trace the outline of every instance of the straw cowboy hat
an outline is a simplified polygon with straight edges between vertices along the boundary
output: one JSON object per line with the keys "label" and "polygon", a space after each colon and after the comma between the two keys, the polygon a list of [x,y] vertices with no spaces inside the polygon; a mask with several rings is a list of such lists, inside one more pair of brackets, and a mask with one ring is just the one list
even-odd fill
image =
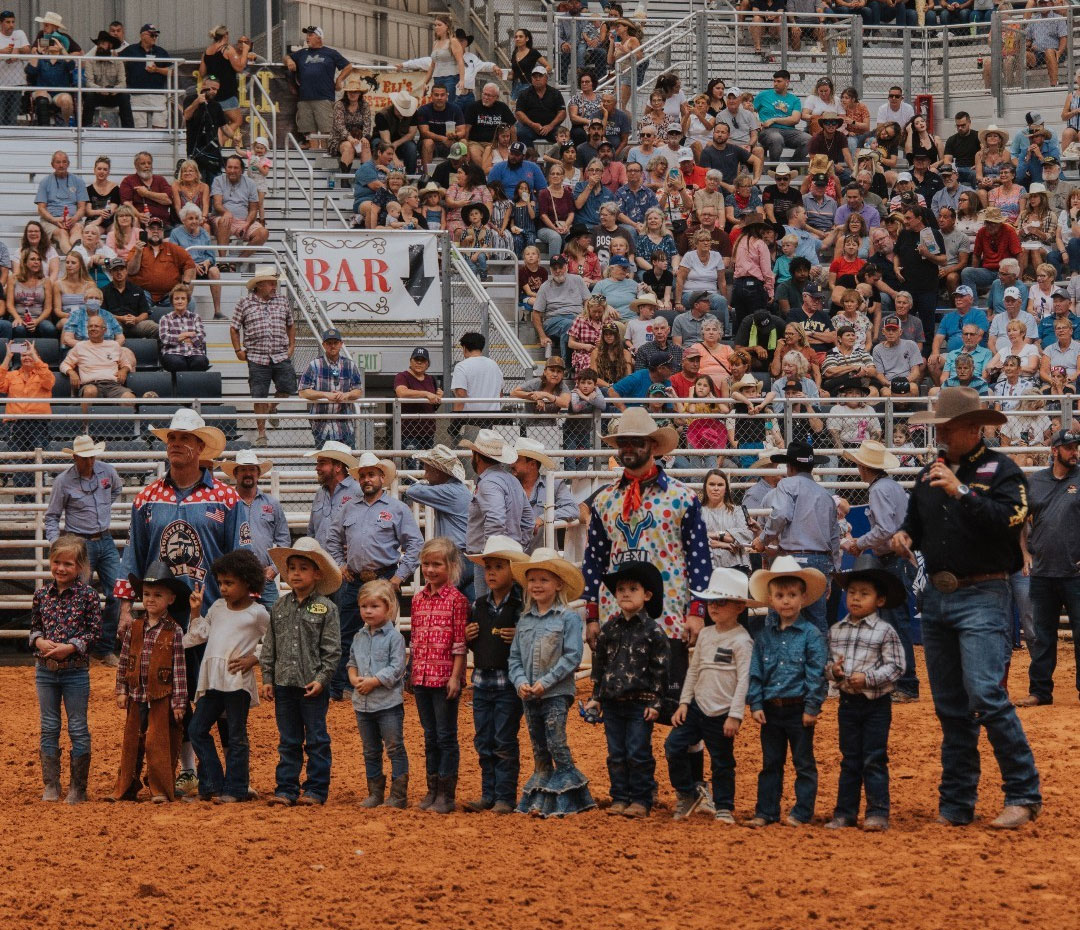
{"label": "straw cowboy hat", "polygon": [[514,447],[518,458],[529,458],[538,462],[543,469],[551,471],[556,469],[556,462],[543,452],[544,448],[542,443],[522,436],[517,440]]}
{"label": "straw cowboy hat", "polygon": [[418,192],[418,196],[422,198],[429,193],[436,193],[443,195],[447,192],[437,181],[431,180],[422,188]]}
{"label": "straw cowboy hat", "polygon": [[176,432],[194,435],[206,445],[201,457],[204,460],[213,460],[219,457],[224,450],[227,442],[225,435],[220,429],[206,425],[201,416],[195,411],[189,408],[180,408],[174,412],[168,427],[151,429],[151,433],[163,442],[167,441],[168,434]]}
{"label": "straw cowboy hat", "polygon": [[466,554],[466,558],[478,565],[482,566],[485,558],[489,557],[505,559],[511,562],[524,562],[529,560],[529,556],[525,553],[520,543],[516,540],[508,536],[497,534],[487,538],[483,551],[477,554]]}
{"label": "straw cowboy hat", "polygon": [[52,11],[47,11],[43,16],[35,17],[34,22],[44,25],[50,25],[54,26],[58,29],[64,29],[64,23],[61,15]]}
{"label": "straw cowboy hat", "polygon": [[843,118],[835,111],[829,110],[823,112],[818,118],[819,124],[832,123],[839,125],[843,123]]}
{"label": "straw cowboy hat", "polygon": [[333,440],[327,440],[321,449],[316,450],[305,453],[305,457],[329,459],[340,462],[350,469],[355,468],[358,463],[350,448],[343,443]]}
{"label": "straw cowboy hat", "polygon": [[614,596],[619,581],[638,581],[649,595],[644,607],[650,618],[657,619],[663,614],[664,600],[664,583],[662,573],[651,563],[635,558],[623,558],[614,569],[602,576],[602,582]]}
{"label": "straw cowboy hat", "polygon": [[717,600],[731,600],[742,601],[748,606],[762,606],[760,602],[753,599],[749,596],[749,580],[745,574],[733,568],[721,568],[713,569],[707,589],[700,591],[691,591],[692,596],[704,601]]}
{"label": "straw cowboy hat", "polygon": [[648,305],[655,308],[658,307],[658,301],[654,292],[650,291],[646,291],[639,294],[632,299],[629,306],[631,310],[635,310],[642,305]]}
{"label": "straw cowboy hat", "polygon": [[300,556],[316,563],[320,570],[320,577],[316,583],[315,589],[318,594],[328,596],[337,591],[341,587],[342,578],[340,570],[316,539],[307,536],[297,539],[292,547],[272,547],[267,553],[283,578],[287,576],[287,561],[290,556]]}
{"label": "straw cowboy hat", "polygon": [[514,579],[523,586],[526,584],[526,575],[529,570],[540,569],[550,572],[560,578],[564,583],[564,589],[568,601],[573,601],[580,597],[584,589],[584,579],[580,571],[569,562],[560,557],[556,549],[541,547],[536,549],[527,560],[512,562],[511,569]]}
{"label": "straw cowboy hat", "polygon": [[913,425],[1001,425],[1007,422],[1006,414],[983,406],[980,397],[976,391],[969,387],[956,386],[943,388],[939,394],[934,409],[911,416],[909,422]]}
{"label": "straw cowboy hat", "polygon": [[256,452],[252,450],[239,450],[234,461],[225,461],[220,464],[220,470],[230,477],[235,477],[236,468],[240,466],[258,466],[260,478],[270,472],[273,466],[273,462],[269,460],[260,460]]}
{"label": "straw cowboy hat", "polygon": [[396,110],[404,117],[412,116],[416,111],[418,104],[418,99],[406,90],[404,89],[394,93],[389,96],[390,101]]}
{"label": "straw cowboy hat", "polygon": [[654,456],[664,456],[678,445],[678,431],[671,427],[659,427],[653,417],[642,407],[629,407],[619,419],[616,428],[603,438],[606,444],[616,447],[618,437],[646,437],[652,440]]}
{"label": "straw cowboy hat", "polygon": [[843,454],[845,458],[869,468],[881,471],[888,471],[898,468],[900,464],[899,459],[888,451],[881,442],[874,440],[864,440],[857,449],[845,451]]}
{"label": "straw cowboy hat", "polygon": [[517,460],[518,454],[515,448],[510,444],[498,433],[493,430],[485,429],[480,429],[474,440],[459,440],[459,447],[469,449],[484,457],[506,465],[514,464]]}
{"label": "straw cowboy hat", "polygon": [[64,448],[61,452],[77,457],[93,458],[99,456],[105,451],[106,445],[104,441],[95,443],[92,437],[86,434],[75,437],[71,448]]}
{"label": "straw cowboy hat", "polygon": [[1001,209],[995,206],[991,206],[982,211],[978,217],[982,222],[1001,223],[1005,223],[1005,216]]}
{"label": "straw cowboy hat", "polygon": [[263,264],[265,265],[257,265],[252,276],[245,283],[248,291],[252,291],[257,284],[266,281],[271,281],[275,283],[284,283],[286,277],[278,273],[277,268],[273,265]]}
{"label": "straw cowboy hat", "polygon": [[1003,146],[1008,142],[1008,135],[1006,131],[1000,128],[995,124],[991,124],[978,132],[980,146],[985,145],[987,135],[996,134],[999,138]]}
{"label": "straw cowboy hat", "polygon": [[359,480],[359,471],[370,468],[378,468],[383,472],[385,485],[391,485],[397,476],[397,468],[391,461],[378,458],[374,453],[364,452],[356,462],[356,466],[349,470],[354,479]]}
{"label": "straw cowboy hat", "polygon": [[356,91],[365,94],[375,89],[375,86],[368,77],[354,73],[350,73],[343,84],[343,91],[347,92]]}
{"label": "straw cowboy hat", "polygon": [[836,579],[839,586],[846,590],[850,582],[862,580],[870,581],[886,597],[885,608],[894,608],[907,601],[907,591],[899,578],[884,568],[879,558],[872,553],[867,552],[858,556],[851,569],[837,574]]}
{"label": "straw cowboy hat", "polygon": [[751,387],[760,387],[760,382],[751,374],[747,373],[740,378],[736,382],[732,383],[731,388],[736,389]]}
{"label": "straw cowboy hat", "polygon": [[430,466],[463,483],[466,479],[465,471],[461,461],[450,448],[442,444],[438,444],[431,450],[414,455],[419,462]]}
{"label": "straw cowboy hat", "polygon": [[749,590],[752,598],[763,603],[767,603],[769,594],[768,587],[770,581],[784,577],[800,578],[806,586],[803,601],[803,606],[815,603],[825,592],[828,585],[825,576],[816,569],[803,567],[793,556],[779,556],[773,562],[770,570],[760,570],[755,572],[749,581]]}

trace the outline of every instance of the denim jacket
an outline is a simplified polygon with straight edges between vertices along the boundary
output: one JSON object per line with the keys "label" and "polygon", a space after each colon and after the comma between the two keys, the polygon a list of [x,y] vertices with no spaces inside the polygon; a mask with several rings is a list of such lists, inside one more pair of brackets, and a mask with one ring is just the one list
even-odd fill
{"label": "denim jacket", "polygon": [[751,659],[750,680],[747,699],[752,711],[762,710],[766,700],[781,698],[804,698],[805,712],[812,715],[818,714],[827,694],[827,686],[824,676],[827,654],[826,643],[819,630],[801,615],[786,629],[780,629],[778,618],[769,618],[755,643]]}
{"label": "denim jacket", "polygon": [[521,615],[511,647],[508,662],[509,679],[516,690],[522,685],[540,683],[544,688],[543,698],[559,695],[573,696],[575,692],[574,674],[582,660],[584,625],[578,612],[556,603],[542,615],[538,614],[534,605]]}
{"label": "denim jacket", "polygon": [[354,689],[352,699],[353,709],[359,712],[374,713],[394,707],[403,703],[403,684],[406,666],[406,651],[403,637],[392,622],[388,621],[373,631],[364,624],[353,639],[347,666],[355,669],[360,677],[377,677],[381,684],[366,695]]}

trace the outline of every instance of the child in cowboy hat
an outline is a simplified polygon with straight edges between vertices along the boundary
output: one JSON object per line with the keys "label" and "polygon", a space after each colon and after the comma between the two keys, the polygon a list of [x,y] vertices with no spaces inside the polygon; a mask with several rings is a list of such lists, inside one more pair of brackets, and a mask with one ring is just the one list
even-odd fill
{"label": "child in cowboy hat", "polygon": [[527,561],[514,562],[511,567],[513,577],[523,587],[525,610],[517,624],[508,659],[509,679],[522,700],[534,756],[534,771],[523,791],[517,810],[542,817],[560,817],[596,807],[588,787],[588,779],[575,766],[566,737],[566,716],[575,694],[574,674],[583,656],[583,629],[581,617],[567,605],[581,596],[585,582],[578,568],[559,556],[556,550],[541,547],[535,550]]}
{"label": "child in cowboy hat", "polygon": [[714,568],[707,590],[692,592],[693,596],[705,602],[712,625],[704,627],[699,634],[685,679],[678,708],[672,716],[673,728],[665,743],[670,780],[678,795],[673,819],[680,820],[692,815],[703,799],[692,777],[689,748],[703,740],[712,763],[712,788],[716,821],[734,825],[735,765],[733,746],[745,712],[753,641],[738,619],[746,607],[762,605],[749,597],[747,576],[736,568]]}
{"label": "child in cowboy hat", "polygon": [[817,768],[813,750],[814,726],[827,692],[824,671],[827,658],[826,641],[815,625],[801,614],[805,607],[816,602],[826,591],[827,579],[819,570],[802,567],[792,556],[779,556],[768,570],[758,570],[750,577],[750,596],[769,605],[777,616],[770,615],[754,644],[747,697],[754,719],[761,727],[762,762],[755,815],[747,826],[762,827],[779,820],[785,760],[789,745],[795,770],[796,803],[785,822],[792,826],[802,826],[812,821],[817,789]]}
{"label": "child in cowboy hat", "polygon": [[907,592],[898,577],[886,569],[875,555],[866,552],[858,557],[852,569],[837,576],[838,585],[846,589],[848,615],[829,630],[829,652],[831,659],[825,669],[827,679],[839,684],[840,702],[838,714],[839,740],[842,758],[836,807],[827,828],[836,829],[856,825],[861,791],[866,790],[866,813],[863,830],[874,832],[887,830],[889,817],[888,738],[892,712],[891,692],[906,667],[903,649],[895,629],[878,614],[882,609],[896,607],[906,600]]}

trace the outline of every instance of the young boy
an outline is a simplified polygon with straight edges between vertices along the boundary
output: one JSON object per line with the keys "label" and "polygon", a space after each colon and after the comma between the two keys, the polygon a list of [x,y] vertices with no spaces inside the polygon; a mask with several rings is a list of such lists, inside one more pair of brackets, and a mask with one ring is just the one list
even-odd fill
{"label": "young boy", "polygon": [[704,740],[712,765],[712,786],[716,821],[734,825],[735,762],[733,745],[744,715],[753,642],[746,629],[738,623],[740,614],[749,606],[761,606],[748,597],[748,580],[745,574],[733,568],[718,568],[713,571],[707,591],[690,593],[706,603],[713,625],[704,627],[699,634],[682,689],[679,706],[672,716],[672,729],[665,744],[670,780],[678,795],[673,820],[682,820],[692,815],[703,799],[703,794],[696,790],[692,773],[689,748]]}
{"label": "young boy", "polygon": [[146,617],[134,619],[124,634],[116,681],[117,704],[126,714],[119,773],[111,801],[136,800],[141,786],[140,775],[145,757],[152,803],[161,803],[175,799],[174,778],[183,732],[181,724],[187,708],[188,696],[182,629],[176,620],[188,612],[188,588],[182,580],[175,577],[166,562],[154,561],[140,580],[134,573],[127,579],[142,601]]}
{"label": "young boy", "polygon": [[795,804],[785,822],[792,826],[802,826],[812,821],[817,789],[817,769],[813,749],[814,726],[827,692],[824,673],[827,657],[825,640],[813,623],[802,616],[802,608],[817,601],[826,592],[827,578],[814,568],[803,568],[792,556],[781,556],[773,561],[771,570],[758,570],[750,577],[750,597],[766,602],[773,609],[753,647],[747,696],[754,720],[761,726],[762,769],[759,775],[755,816],[746,824],[751,827],[764,827],[779,820],[785,760],[789,745],[795,772]]}
{"label": "young boy", "polygon": [[[570,395],[570,402],[566,412],[572,415],[565,418],[563,428],[563,448],[567,450],[584,449],[591,448],[594,427],[593,416],[595,411],[603,412],[607,405],[607,399],[598,386],[598,374],[593,368],[585,368],[577,373],[575,386]],[[592,464],[592,459],[585,457],[568,457],[565,461],[565,468],[572,470],[588,470]]]}
{"label": "young boy", "polygon": [[481,797],[464,804],[465,810],[473,812],[491,811],[498,814],[512,814],[516,803],[519,768],[519,730],[523,710],[521,700],[508,678],[508,662],[510,647],[523,606],[521,589],[514,581],[510,565],[529,560],[519,542],[507,536],[495,535],[486,540],[484,552],[466,556],[484,571],[485,581],[490,591],[474,602],[472,620],[466,625],[465,638],[474,660],[473,685],[474,744],[481,768]]}
{"label": "young boy", "polygon": [[626,324],[625,339],[628,347],[633,354],[642,346],[653,339],[652,331],[653,321],[657,308],[657,299],[654,294],[646,292],[631,302],[631,308],[638,313],[636,317],[630,319]]}
{"label": "young boy", "polygon": [[[315,805],[325,803],[329,789],[331,765],[330,738],[326,726],[330,682],[341,654],[339,612],[330,596],[341,586],[341,573],[334,562],[313,537],[301,537],[292,548],[271,548],[268,554],[292,591],[274,603],[260,658],[262,677],[261,698],[275,703],[275,716],[280,738],[275,794],[268,800],[271,805]],[[307,779],[301,790],[300,777],[305,747],[307,754]]]}
{"label": "young boy", "polygon": [[603,584],[614,594],[620,613],[602,626],[592,658],[593,695],[584,709],[595,713],[602,709],[608,750],[607,762],[611,783],[611,803],[607,814],[638,818],[648,817],[652,807],[655,767],[651,738],[654,723],[659,717],[667,681],[668,649],[666,638],[655,620],[663,613],[663,579],[658,569],[646,562],[624,560],[615,570],[603,576]]}
{"label": "young boy", "polygon": [[674,284],[674,277],[669,268],[669,261],[667,253],[663,251],[657,250],[652,252],[650,256],[651,268],[645,271],[641,280],[648,285],[657,298],[659,309],[671,310],[671,295]]}
{"label": "young boy", "polygon": [[838,714],[839,740],[842,758],[836,807],[827,828],[837,829],[856,825],[862,788],[867,796],[863,830],[876,833],[888,829],[890,804],[887,754],[894,684],[905,671],[904,651],[896,631],[877,612],[903,604],[908,595],[900,579],[888,571],[871,552],[859,556],[851,570],[837,575],[837,583],[846,590],[848,615],[830,629],[827,677],[840,686],[840,702]]}

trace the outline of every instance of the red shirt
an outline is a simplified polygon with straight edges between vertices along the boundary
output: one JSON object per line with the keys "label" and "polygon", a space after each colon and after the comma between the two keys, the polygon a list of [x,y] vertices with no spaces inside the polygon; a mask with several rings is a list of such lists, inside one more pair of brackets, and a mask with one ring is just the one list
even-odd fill
{"label": "red shirt", "polygon": [[411,610],[411,644],[412,666],[411,683],[415,686],[444,687],[451,677],[455,656],[466,654],[465,629],[469,614],[469,603],[457,588],[447,584],[437,592],[432,592],[427,585],[413,596]]}
{"label": "red shirt", "polygon": [[683,169],[682,174],[685,184],[690,188],[701,189],[705,188],[707,170],[702,166],[695,164],[692,170],[688,172]]}
{"label": "red shirt", "polygon": [[146,209],[151,216],[159,218],[167,225],[171,225],[172,219],[172,205],[171,200],[165,204],[158,203],[144,198],[135,192],[135,187],[146,186],[153,194],[166,194],[171,198],[173,192],[168,180],[161,176],[153,175],[149,184],[145,184],[138,176],[133,174],[124,178],[119,185],[119,193],[122,202],[131,204],[141,217]]}
{"label": "red shirt", "polygon": [[689,397],[693,386],[693,380],[689,379],[680,371],[671,376],[670,383],[677,396],[684,398]]}
{"label": "red shirt", "polygon": [[984,226],[977,231],[974,247],[975,258],[981,267],[991,270],[998,270],[1001,261],[1006,258],[1017,258],[1020,254],[1021,248],[1017,232],[1009,223],[1003,223],[998,226],[998,232],[995,239],[991,239],[988,226]]}

